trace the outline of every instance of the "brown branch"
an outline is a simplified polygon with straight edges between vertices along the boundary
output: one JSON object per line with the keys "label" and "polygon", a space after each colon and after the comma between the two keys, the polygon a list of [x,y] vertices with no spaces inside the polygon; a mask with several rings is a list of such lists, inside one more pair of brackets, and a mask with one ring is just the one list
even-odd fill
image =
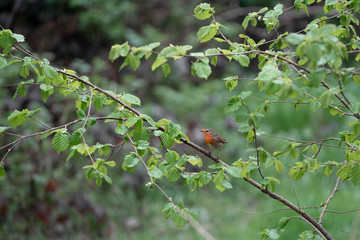
{"label": "brown branch", "polygon": [[[271,191],[266,188],[262,188],[260,184],[251,178],[243,177],[244,180],[253,186],[258,189],[263,193],[276,200],[284,204],[295,211],[301,216],[327,239],[330,240],[334,240],[331,236],[320,223],[316,222],[314,218],[313,218],[301,209],[280,195]],[[77,76],[73,74],[68,73],[62,70],[56,69],[58,73],[68,76],[78,81],[83,83],[88,86],[102,93],[121,105],[125,108],[131,111],[140,117],[141,113],[140,112],[128,105],[115,96],[104,90],[98,87],[92,83],[84,80]],[[225,167],[230,166],[224,162],[196,144],[186,140],[183,136],[181,141],[202,153],[217,163],[221,163]],[[271,56],[275,55],[271,53],[267,53],[259,51],[250,51],[249,53],[253,52],[256,53],[263,53]],[[293,62],[289,60],[280,56],[276,56],[282,60]],[[303,67],[295,63],[301,70]],[[31,53],[27,53],[30,51],[27,51],[26,54],[32,56]],[[163,131],[164,131],[164,128],[158,128]],[[143,120],[146,121],[146,119]]]}
{"label": "brown branch", "polygon": [[337,190],[338,185],[340,181],[340,177],[338,177],[336,181],[336,183],[332,192],[328,198],[319,217],[319,221],[317,221],[321,224],[323,216],[329,203],[333,197],[335,193]]}

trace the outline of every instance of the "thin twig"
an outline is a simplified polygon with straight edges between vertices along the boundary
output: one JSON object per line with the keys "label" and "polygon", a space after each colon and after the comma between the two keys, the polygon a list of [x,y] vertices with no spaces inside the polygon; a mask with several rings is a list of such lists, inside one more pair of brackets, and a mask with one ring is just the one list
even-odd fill
{"label": "thin twig", "polygon": [[335,193],[337,190],[338,185],[340,181],[340,177],[338,177],[336,181],[336,183],[332,192],[328,198],[324,206],[323,205],[323,209],[319,217],[319,221],[318,221],[320,225],[322,223],[322,219],[327,207],[329,203],[333,197]]}

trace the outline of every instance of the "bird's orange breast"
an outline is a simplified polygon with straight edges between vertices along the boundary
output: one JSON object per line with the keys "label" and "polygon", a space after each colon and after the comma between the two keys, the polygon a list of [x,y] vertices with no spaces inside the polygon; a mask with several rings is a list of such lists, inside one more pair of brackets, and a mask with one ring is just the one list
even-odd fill
{"label": "bird's orange breast", "polygon": [[205,132],[204,140],[206,144],[215,145],[216,143],[214,139],[210,133]]}

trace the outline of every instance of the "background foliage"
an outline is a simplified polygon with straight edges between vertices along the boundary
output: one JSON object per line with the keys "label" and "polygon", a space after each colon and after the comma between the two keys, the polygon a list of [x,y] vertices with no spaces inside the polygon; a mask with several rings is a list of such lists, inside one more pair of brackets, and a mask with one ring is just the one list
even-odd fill
{"label": "background foliage", "polygon": [[[193,9],[201,2],[193,1],[81,1],[77,0],[63,1],[2,1],[0,20],[3,27],[25,36],[27,46],[40,57],[49,59],[52,65],[76,70],[79,74],[88,76],[91,82],[105,89],[131,93],[141,99],[141,112],[150,115],[155,121],[165,117],[181,125],[182,129],[194,143],[203,144],[200,129],[206,127],[212,128],[231,140],[218,155],[230,164],[239,158],[246,159],[255,154],[253,143],[248,144],[242,133],[247,132],[249,127],[238,123],[242,116],[235,111],[240,106],[228,103],[229,98],[245,91],[257,91],[257,84],[250,84],[257,76],[259,70],[255,61],[251,61],[249,68],[243,68],[237,63],[220,57],[208,80],[193,76],[189,70],[195,59],[188,58],[169,62],[170,72],[165,78],[161,68],[151,72],[152,63],[143,61],[135,73],[131,68],[132,64],[118,72],[123,60],[110,63],[108,53],[112,45],[127,42],[132,46],[139,46],[158,41],[162,43],[162,48],[169,44],[192,45],[194,52],[213,47],[224,46],[217,42],[198,41],[195,34],[205,24],[193,17]],[[83,166],[89,164],[88,158],[77,158],[67,161],[67,154],[57,154],[68,147],[62,145],[63,132],[55,133],[55,140],[33,138],[22,142],[6,157],[5,166],[6,177],[1,179],[0,204],[2,234],[10,239],[59,237],[64,238],[102,238],[127,239],[158,238],[162,239],[179,238],[198,239],[200,235],[188,224],[181,230],[163,218],[165,214],[160,212],[167,200],[158,192],[145,187],[148,180],[143,168],[137,166],[131,174],[125,172],[120,167],[123,159],[133,149],[118,135],[113,134],[111,127],[101,128],[96,125],[88,132],[86,141],[93,144],[114,144],[116,148],[97,145],[103,151],[113,151],[109,160],[119,163],[116,167],[107,166],[107,175],[112,177],[112,183],[97,187],[95,181],[85,179]],[[267,215],[257,215],[252,213],[267,213],[284,207],[256,190],[250,188],[242,181],[230,181],[234,189],[221,193],[212,185],[193,191],[180,183],[167,185],[164,179],[160,183],[168,195],[173,197],[175,203],[184,198],[185,206],[198,215],[198,221],[217,238],[236,239],[260,239],[263,229],[277,229],[279,219],[296,214],[282,211]],[[286,95],[293,93],[288,89],[284,96],[271,98],[261,106],[266,113],[266,118],[259,118],[261,146],[266,146],[266,152],[274,153],[284,141],[262,133],[280,136],[284,138],[311,141],[335,136],[345,140],[348,134],[338,135],[339,131],[348,128],[350,120],[315,103],[297,104],[292,102],[307,100],[297,98],[288,100]],[[0,116],[9,116],[14,109],[41,109],[34,115],[51,126],[62,125],[84,114],[74,111],[75,99],[62,97],[59,93],[51,94],[52,89],[45,86],[39,88],[30,82],[22,87],[17,83],[33,79],[36,83],[36,75],[32,74],[24,81],[21,77],[27,74],[25,69],[19,74],[16,66],[7,66],[5,71],[1,71],[0,86]],[[216,9],[216,20],[225,26],[223,33],[232,41],[239,41],[239,33],[247,34],[257,42],[264,38],[271,39],[278,37],[275,30],[268,33],[268,29],[262,22],[255,28],[249,24],[245,32],[243,22],[248,13],[257,11],[266,6],[272,9],[279,1],[240,1],[217,1],[210,4]],[[317,207],[326,201],[335,184],[336,170],[329,172],[330,177],[324,178],[323,167],[311,174],[306,173],[296,183],[286,174],[280,174],[268,167],[263,174],[276,176],[284,187],[276,187],[277,192],[293,202],[298,202],[304,207]],[[360,215],[357,211],[344,214],[326,213],[325,218],[326,228],[337,239],[357,239]],[[309,7],[309,18],[302,9],[297,16],[292,8],[280,17],[279,33],[296,32],[306,27],[323,9],[321,4]],[[358,209],[359,192],[349,181],[340,184],[341,192],[336,194],[328,207],[340,211]],[[302,232],[309,229],[308,225],[299,219],[292,219],[279,239],[293,239]],[[319,162],[344,161],[344,150],[323,146],[317,158]],[[334,83],[340,75],[346,84],[347,97],[354,103],[357,99],[357,81],[344,73],[329,79]],[[24,134],[43,130],[41,125],[26,121],[19,128]],[[294,150],[281,160],[288,170],[302,153]],[[329,52],[327,60],[318,58],[310,67],[316,69],[325,61],[335,66],[340,63]],[[292,49],[300,44],[307,45],[314,36],[308,41],[302,36],[293,35],[289,41]],[[314,88],[311,93],[315,96],[322,96],[322,103],[333,104],[332,94],[322,95],[323,89]],[[253,111],[266,95],[261,93],[254,98],[246,98],[246,103]],[[298,58],[315,59],[319,48],[310,48]],[[179,152],[195,154],[193,150],[177,144],[173,147]],[[334,24],[352,22],[345,17],[328,20]],[[345,67],[356,66],[355,55],[350,55]],[[1,147],[12,139],[10,135],[0,135]],[[273,69],[262,68],[263,78],[270,77]],[[320,215],[321,208],[308,209],[309,214]],[[102,113],[106,116],[112,112],[111,106],[105,106]],[[9,126],[7,117],[1,117],[0,126]],[[315,75],[310,84],[319,84],[320,75]],[[137,100],[125,95],[124,99],[136,105]],[[51,77],[53,69],[44,67],[45,74]],[[267,93],[279,90],[274,86],[267,86]],[[270,101],[286,101],[293,103],[270,104]],[[156,145],[160,144],[156,138],[150,138],[150,143]],[[232,88],[236,78],[237,85],[230,93],[225,87]],[[310,172],[318,167],[309,161]],[[294,2],[284,1],[284,10]],[[318,149],[314,145],[308,149],[316,154]],[[246,65],[247,59],[239,59],[240,65]],[[212,162],[204,160],[202,170]],[[356,33],[359,25],[349,23],[353,28]],[[235,75],[240,77],[223,81],[227,77]],[[191,170],[199,171],[198,166],[190,166]],[[1,149],[1,157],[6,153],[6,149]],[[283,48],[280,41],[277,49]],[[339,47],[340,42],[332,42]],[[18,97],[12,102],[15,93]],[[351,109],[356,114],[358,109]]]}

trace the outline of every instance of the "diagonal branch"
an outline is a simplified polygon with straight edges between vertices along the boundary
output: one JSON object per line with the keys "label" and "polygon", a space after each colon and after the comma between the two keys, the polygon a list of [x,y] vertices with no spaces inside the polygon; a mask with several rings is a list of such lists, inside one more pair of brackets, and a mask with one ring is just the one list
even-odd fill
{"label": "diagonal branch", "polygon": [[321,224],[323,216],[329,203],[333,197],[335,193],[337,190],[338,185],[340,181],[340,177],[338,177],[336,181],[336,183],[332,192],[326,202],[320,215],[319,219],[319,223]]}

